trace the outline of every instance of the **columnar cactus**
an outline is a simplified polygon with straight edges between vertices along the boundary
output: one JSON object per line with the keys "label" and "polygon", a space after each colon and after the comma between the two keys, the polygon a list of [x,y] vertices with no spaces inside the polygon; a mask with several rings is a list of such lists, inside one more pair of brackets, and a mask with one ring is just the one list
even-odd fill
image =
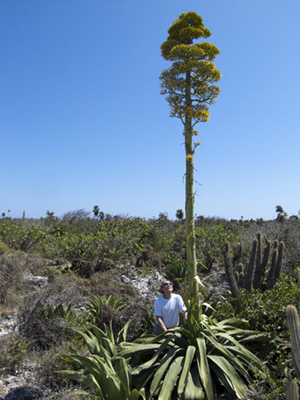
{"label": "columnar cactus", "polygon": [[278,243],[277,239],[274,243],[274,250],[273,250],[271,266],[269,272],[267,280],[267,286],[268,288],[272,288],[276,282],[280,275],[281,270],[282,266],[283,253],[284,249],[284,243],[282,242]]}
{"label": "columnar cactus", "polygon": [[283,255],[284,247],[284,243],[281,241],[279,245],[278,253],[278,257],[275,270],[275,280],[277,280],[279,278],[281,271]]}
{"label": "columnar cactus", "polygon": [[289,379],[287,386],[287,400],[299,400],[299,396],[298,385],[296,381],[292,379]]}
{"label": "columnar cactus", "polygon": [[225,244],[223,253],[225,262],[225,270],[227,278],[233,297],[238,298],[240,297],[240,294],[237,282],[238,278],[237,280],[234,275],[233,268],[231,268],[229,257],[229,244],[227,241]]}
{"label": "columnar cactus", "polygon": [[258,240],[254,238],[253,242],[251,254],[248,266],[246,278],[246,289],[249,293],[250,292],[252,291],[254,275],[255,265],[255,261],[257,253]]}
{"label": "columnar cactus", "polygon": [[271,242],[267,240],[264,250],[262,244],[262,235],[258,231],[257,238],[253,240],[251,255],[249,262],[246,268],[240,263],[236,266],[238,261],[241,256],[241,251],[239,251],[239,255],[235,257],[231,264],[229,256],[229,249],[230,247],[227,241],[224,247],[223,253],[225,264],[225,269],[227,278],[233,297],[239,297],[239,288],[246,288],[247,292],[251,292],[253,288],[265,290],[273,287],[280,275],[283,257],[284,243],[282,242],[274,241],[273,250],[271,258],[271,265],[266,282],[265,280],[266,270],[271,252]]}
{"label": "columnar cactus", "polygon": [[260,232],[258,232],[257,237],[258,244],[257,246],[256,265],[254,278],[253,283],[254,288],[257,289],[257,288],[261,288],[262,282],[268,262],[270,254],[271,246],[271,242],[269,241],[266,242],[266,246],[263,252],[262,249],[262,236]]}
{"label": "columnar cactus", "polygon": [[300,379],[300,321],[298,312],[295,306],[293,305],[288,305],[286,309],[287,321],[288,326],[290,333],[291,340],[292,358],[293,365],[296,373],[297,378]]}
{"label": "columnar cactus", "polygon": [[[288,305],[286,309],[287,321],[288,327],[290,332],[291,342],[292,361],[298,380],[300,377],[300,321],[298,311],[294,305]],[[293,379],[289,379],[287,386],[287,400],[299,400],[298,385]]]}

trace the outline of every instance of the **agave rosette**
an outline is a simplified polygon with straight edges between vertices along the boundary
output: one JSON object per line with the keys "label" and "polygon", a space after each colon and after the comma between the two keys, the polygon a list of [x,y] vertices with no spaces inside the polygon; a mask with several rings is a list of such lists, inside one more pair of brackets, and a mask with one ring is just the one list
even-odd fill
{"label": "agave rosette", "polygon": [[268,341],[269,338],[267,334],[249,330],[246,322],[235,318],[229,319],[219,322],[210,319],[206,314],[202,313],[203,304],[190,311],[188,320],[184,326],[172,329],[156,337],[148,335],[140,338],[133,343],[123,343],[119,354],[126,359],[131,365],[134,378],[134,384],[137,389],[146,388],[150,399],[167,400],[172,398],[181,399],[205,399],[210,400],[214,398],[215,394],[221,386],[229,392],[235,393],[238,398],[243,399],[247,398],[247,387],[252,381],[253,373],[263,373],[264,367],[259,358],[246,347],[247,343],[258,341]]}

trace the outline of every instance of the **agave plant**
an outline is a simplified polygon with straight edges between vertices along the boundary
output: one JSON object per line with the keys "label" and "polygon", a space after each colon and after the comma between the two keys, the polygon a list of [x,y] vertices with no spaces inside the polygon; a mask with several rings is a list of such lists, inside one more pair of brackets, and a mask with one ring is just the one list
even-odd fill
{"label": "agave plant", "polygon": [[64,361],[72,366],[73,369],[58,371],[69,379],[75,380],[92,389],[100,400],[110,400],[114,399],[131,400],[145,400],[144,390],[138,390],[132,387],[132,379],[130,369],[124,358],[118,355],[118,347],[126,338],[129,321],[119,333],[115,340],[112,328],[112,325],[106,326],[104,331],[95,326],[91,326],[87,333],[81,331],[77,331],[84,339],[89,351],[89,355],[85,356],[78,353],[71,353],[60,356]]}
{"label": "agave plant", "polygon": [[142,388],[147,388],[149,399],[167,400],[171,399],[210,400],[214,399],[221,386],[241,399],[247,399],[247,385],[251,383],[253,373],[258,372],[262,373],[264,369],[259,359],[245,346],[248,342],[269,340],[267,335],[249,330],[247,322],[234,318],[225,320],[220,322],[210,319],[203,311],[205,307],[210,308],[206,303],[200,303],[199,298],[193,298],[187,303],[189,311],[189,316],[185,326],[172,329],[156,337],[148,335],[140,338],[133,343],[125,343],[121,344],[122,350],[118,353],[129,362],[133,369],[132,373],[135,377],[134,383],[137,389]]}
{"label": "agave plant", "polygon": [[92,318],[92,320],[94,324],[98,324],[101,322],[102,316],[103,306],[109,306],[113,308],[113,309],[117,311],[121,311],[127,307],[127,304],[121,299],[117,297],[110,296],[106,297],[107,296],[100,297],[102,296],[93,295],[90,301],[85,306],[85,307],[89,312]]}

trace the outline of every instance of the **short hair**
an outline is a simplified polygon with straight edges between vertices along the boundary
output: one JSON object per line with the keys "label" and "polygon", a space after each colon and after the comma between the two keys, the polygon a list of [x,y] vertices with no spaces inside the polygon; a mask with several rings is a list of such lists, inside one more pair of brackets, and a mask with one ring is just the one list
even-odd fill
{"label": "short hair", "polygon": [[160,292],[163,293],[164,293],[163,290],[163,285],[165,281],[166,283],[166,280],[162,280],[160,283]]}

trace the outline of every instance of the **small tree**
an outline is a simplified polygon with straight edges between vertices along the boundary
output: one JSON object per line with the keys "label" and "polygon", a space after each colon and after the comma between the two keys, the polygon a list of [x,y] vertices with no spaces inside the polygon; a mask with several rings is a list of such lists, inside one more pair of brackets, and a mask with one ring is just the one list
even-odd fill
{"label": "small tree", "polygon": [[95,216],[97,218],[99,214],[100,210],[98,205],[95,205],[93,209],[94,218]]}
{"label": "small tree", "polygon": [[193,128],[199,122],[206,122],[209,118],[208,106],[214,103],[219,94],[220,88],[214,84],[221,79],[221,74],[215,67],[214,60],[219,51],[215,46],[207,42],[193,44],[195,39],[206,38],[212,34],[204,26],[202,18],[196,12],[188,12],[180,15],[179,19],[174,21],[168,31],[169,35],[167,39],[161,46],[161,54],[166,60],[174,62],[170,68],[162,72],[160,77],[162,90],[171,108],[171,117],[178,117],[184,125],[184,130],[186,161],[186,201],[185,205],[186,225],[187,257],[190,282],[197,273],[197,267],[195,243],[194,214],[194,152],[200,142],[193,142],[193,137],[199,134]]}
{"label": "small tree", "polygon": [[284,210],[281,205],[277,205],[276,208],[277,216],[276,220],[280,222],[282,222],[286,220],[287,216],[287,214]]}
{"label": "small tree", "polygon": [[176,217],[179,221],[183,220],[184,215],[182,209],[177,209],[176,213]]}

